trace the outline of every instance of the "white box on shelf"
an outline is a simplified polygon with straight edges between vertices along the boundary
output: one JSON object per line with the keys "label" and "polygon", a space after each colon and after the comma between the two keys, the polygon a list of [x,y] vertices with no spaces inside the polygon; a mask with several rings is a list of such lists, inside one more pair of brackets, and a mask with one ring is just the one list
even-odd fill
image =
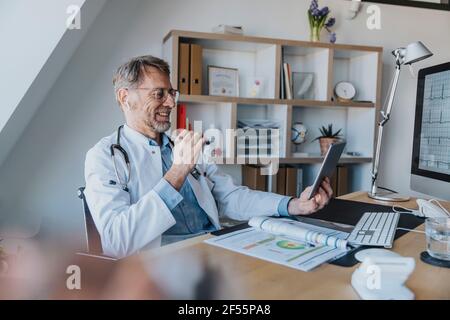
{"label": "white box on shelf", "polygon": [[220,24],[220,25],[213,27],[212,31],[215,33],[226,34],[231,34],[242,35],[243,33],[243,27],[241,26],[235,26]]}

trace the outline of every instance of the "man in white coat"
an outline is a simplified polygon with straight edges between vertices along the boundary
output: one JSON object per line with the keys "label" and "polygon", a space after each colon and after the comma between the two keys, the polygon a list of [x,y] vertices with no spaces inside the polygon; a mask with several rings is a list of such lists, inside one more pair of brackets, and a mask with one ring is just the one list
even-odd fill
{"label": "man in white coat", "polygon": [[256,191],[234,184],[231,177],[223,173],[213,164],[195,164],[205,142],[201,135],[185,130],[179,132],[173,142],[165,133],[170,127],[170,113],[175,111],[178,92],[171,87],[169,66],[164,60],[150,56],[140,56],[132,59],[118,68],[113,80],[116,99],[124,114],[126,123],[111,135],[102,139],[87,153],[85,165],[86,199],[101,239],[104,254],[120,258],[161,245],[219,229],[219,214],[238,220],[247,220],[254,216],[281,216],[310,214],[324,207],[332,196],[329,180],[324,181],[316,196],[308,200],[309,186],[298,199],[266,192]]}

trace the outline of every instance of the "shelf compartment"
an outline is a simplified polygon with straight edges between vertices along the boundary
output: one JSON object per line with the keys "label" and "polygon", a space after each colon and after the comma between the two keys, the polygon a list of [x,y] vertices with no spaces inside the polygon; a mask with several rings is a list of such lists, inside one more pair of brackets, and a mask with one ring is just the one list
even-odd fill
{"label": "shelf compartment", "polygon": [[[240,120],[269,120],[277,122],[279,126],[279,157],[285,157],[287,152],[286,153],[287,139],[286,140],[288,127],[287,125],[289,117],[290,117],[289,106],[285,105],[259,105],[237,104],[237,113],[236,122]],[[236,125],[237,128],[237,122]]]}
{"label": "shelf compartment", "polygon": [[292,158],[294,153],[308,153],[307,157],[319,154],[320,150],[319,141],[312,141],[320,135],[319,127],[326,126],[330,123],[333,124],[333,130],[342,129],[341,133],[347,143],[345,151],[359,152],[362,158],[371,158],[373,154],[373,150],[375,129],[375,124],[372,120],[375,116],[375,109],[353,108],[336,108],[332,107],[319,109],[306,107],[293,107],[292,116],[292,125],[297,122],[302,122],[306,127],[308,131],[306,136],[306,140],[303,144],[297,145],[291,144],[291,152],[289,158]]}
{"label": "shelf compartment", "polygon": [[380,55],[382,53],[377,52],[341,50],[333,50],[333,63],[332,82],[330,90],[330,99],[334,98],[334,88],[338,82],[345,81],[352,83],[356,89],[356,95],[353,102],[358,104],[358,101],[366,101],[379,104],[378,93],[379,72],[378,67]]}
{"label": "shelf compartment", "polygon": [[[215,136],[216,141],[215,145],[220,146],[224,153],[226,153],[228,146],[228,135],[234,131],[236,119],[236,105],[232,103],[224,103],[220,102],[212,103],[198,103],[193,102],[189,103],[186,103],[186,115],[194,131],[202,133],[209,137]],[[176,119],[171,119],[173,125],[171,130],[175,130]],[[209,129],[216,129],[214,131]]]}
{"label": "shelf compartment", "polygon": [[172,38],[182,38],[208,40],[232,41],[242,43],[247,42],[261,44],[272,44],[292,46],[296,46],[318,48],[326,48],[340,50],[355,50],[373,52],[382,52],[382,47],[359,45],[336,44],[321,42],[315,42],[296,40],[288,39],[272,38],[255,36],[245,35],[219,34],[219,33],[202,32],[183,30],[179,30],[173,29],[168,32],[163,39],[163,43],[167,42]]}
{"label": "shelf compartment", "polygon": [[188,38],[182,37],[178,40],[183,43],[196,44],[202,46],[202,94],[207,95],[209,91],[208,86],[208,66],[213,66],[238,69],[239,75],[239,97],[252,97],[252,85],[257,78],[263,83],[258,96],[262,98],[275,98],[277,82],[275,78],[276,71],[277,51],[277,46],[273,44],[208,39]]}
{"label": "shelf compartment", "polygon": [[[354,164],[350,163],[340,162],[340,164],[345,165],[348,170],[348,191],[349,193],[362,190],[369,190],[370,186],[371,176],[371,163],[362,163]],[[301,164],[297,166],[303,169],[303,186],[306,187],[312,185],[320,169],[320,163],[315,164]]]}
{"label": "shelf compartment", "polygon": [[[313,97],[310,99],[321,101],[328,101],[328,78],[330,61],[330,50],[327,48],[321,48],[294,46],[282,46],[282,62],[289,64],[291,69],[293,82],[295,82],[294,77],[294,73],[298,72],[313,73]],[[293,83],[293,97],[295,97],[295,83]]]}

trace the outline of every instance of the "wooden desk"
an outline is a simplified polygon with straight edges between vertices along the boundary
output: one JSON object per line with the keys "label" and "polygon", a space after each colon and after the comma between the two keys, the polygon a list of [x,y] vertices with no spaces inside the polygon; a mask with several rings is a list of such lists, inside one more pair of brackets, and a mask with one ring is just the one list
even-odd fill
{"label": "wooden desk", "polygon": [[[156,254],[174,254],[179,253],[204,255],[210,260],[219,265],[227,266],[233,275],[233,280],[243,288],[244,292],[240,298],[255,299],[360,299],[350,284],[352,274],[357,266],[348,268],[325,264],[309,272],[304,272],[237,253],[203,243],[204,240],[212,236],[208,235],[172,244],[158,249]],[[420,253],[425,250],[425,234],[410,232],[394,242],[393,250],[403,256],[408,257],[414,257],[416,264],[416,268],[406,284],[414,293],[417,299],[450,299],[450,269],[436,267],[423,263],[420,259]],[[369,199],[363,192],[358,192],[339,197],[342,199],[387,205],[386,202],[380,202]],[[409,208],[416,208],[415,201],[400,204]],[[424,230],[423,224],[416,230]],[[450,209],[450,203],[445,203],[446,207]],[[230,296],[225,298],[234,299],[238,297]]]}

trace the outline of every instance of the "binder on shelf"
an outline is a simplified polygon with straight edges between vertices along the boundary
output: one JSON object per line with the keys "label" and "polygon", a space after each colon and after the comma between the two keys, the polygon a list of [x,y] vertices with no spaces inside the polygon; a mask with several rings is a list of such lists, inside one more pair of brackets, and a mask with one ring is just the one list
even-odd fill
{"label": "binder on shelf", "polygon": [[243,165],[242,168],[242,184],[254,190],[266,191],[266,176],[261,174],[260,170],[262,170],[258,167],[249,165]]}
{"label": "binder on shelf", "polygon": [[344,166],[338,166],[337,169],[337,195],[340,196],[347,194],[349,192],[348,187],[348,167]]}
{"label": "binder on shelf", "polygon": [[186,129],[186,105],[184,104],[178,104],[177,109],[177,129]]}
{"label": "binder on shelf", "polygon": [[[284,74],[284,65],[283,58],[281,58],[281,62],[280,75],[280,97],[281,99],[285,99],[286,97],[285,91]],[[282,46],[281,51],[281,57],[284,57],[284,49]]]}
{"label": "binder on shelf", "polygon": [[191,44],[190,47],[190,95],[202,95],[202,46],[195,44]]}
{"label": "binder on shelf", "polygon": [[276,191],[278,194],[285,195],[286,189],[286,168],[279,168],[277,174],[277,186]]}
{"label": "binder on shelf", "polygon": [[300,197],[300,195],[303,191],[304,188],[303,183],[303,169],[301,168],[297,168],[297,187],[296,196],[299,197]]}
{"label": "binder on shelf", "polygon": [[190,45],[186,43],[180,43],[179,52],[179,64],[178,85],[178,89],[180,92],[180,94],[189,94],[189,83],[190,85],[189,77],[190,69],[189,71],[190,63]]}
{"label": "binder on shelf", "polygon": [[333,190],[334,197],[336,197],[344,195],[348,193],[348,168],[345,166],[337,166],[336,170],[332,178],[331,179],[331,186]]}
{"label": "binder on shelf", "polygon": [[333,197],[337,197],[338,196],[337,193],[337,172],[335,172],[331,178],[330,180],[330,184],[333,191]]}
{"label": "binder on shelf", "polygon": [[277,181],[276,189],[276,193],[289,196],[295,197],[299,197],[303,189],[303,172],[302,168],[290,167],[283,168],[278,169],[276,177],[276,183]]}
{"label": "binder on shelf", "polygon": [[286,170],[286,193],[284,193],[288,196],[296,197],[297,189],[297,168],[293,167],[287,167]]}

